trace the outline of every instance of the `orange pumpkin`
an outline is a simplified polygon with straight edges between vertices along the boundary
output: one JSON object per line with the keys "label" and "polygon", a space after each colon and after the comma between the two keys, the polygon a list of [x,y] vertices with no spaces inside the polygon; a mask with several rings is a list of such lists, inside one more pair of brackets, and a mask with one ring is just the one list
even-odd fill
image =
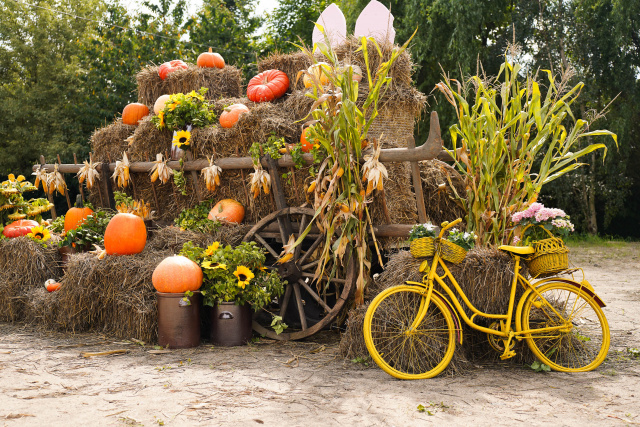
{"label": "orange pumpkin", "polygon": [[152,281],[153,285],[158,292],[171,293],[183,293],[187,291],[196,291],[201,287],[203,280],[203,274],[202,270],[198,264],[183,256],[171,256],[163,260],[155,269],[152,276]]}
{"label": "orange pumpkin", "polygon": [[[328,84],[329,80],[326,73],[323,70],[323,69],[330,73],[331,71],[331,66],[323,61],[318,63],[310,66],[305,74],[303,78],[303,83],[306,89],[319,82],[323,86]],[[314,80],[311,76],[315,77],[315,82]]]}
{"label": "orange pumpkin", "polygon": [[242,222],[245,214],[245,209],[240,203],[232,199],[223,199],[217,203],[211,210],[208,216],[208,219],[213,220],[219,220],[222,222],[233,223],[238,224]]}
{"label": "orange pumpkin", "polygon": [[5,237],[9,238],[13,238],[22,236],[26,235],[31,232],[32,227],[36,227],[40,224],[33,220],[26,220],[17,220],[5,226],[2,233]]}
{"label": "orange pumpkin", "polygon": [[220,54],[212,52],[212,48],[209,48],[208,52],[201,53],[197,59],[197,66],[204,68],[217,68],[221,69],[225,67],[225,62],[223,58]]}
{"label": "orange pumpkin", "polygon": [[147,106],[143,104],[139,103],[133,103],[127,105],[124,109],[122,115],[122,120],[123,124],[132,125],[138,125],[138,121],[149,114],[149,110]]}
{"label": "orange pumpkin", "polygon": [[236,124],[239,119],[240,115],[250,112],[249,111],[248,107],[243,104],[234,104],[225,108],[223,113],[221,115],[219,120],[221,127],[226,128],[232,128]]}
{"label": "orange pumpkin", "polygon": [[159,77],[163,80],[171,73],[175,71],[188,69],[188,65],[181,60],[172,60],[164,63],[159,67],[158,72]]}
{"label": "orange pumpkin", "polygon": [[279,70],[274,69],[270,70],[267,70],[253,77],[249,82],[247,88],[247,97],[254,102],[269,102],[274,100],[283,96],[289,87],[289,80],[286,74]]}
{"label": "orange pumpkin", "polygon": [[64,231],[67,232],[75,229],[79,226],[85,221],[87,217],[93,214],[93,210],[83,205],[82,198],[80,194],[78,194],[76,200],[75,206],[68,210],[65,216],[64,221]]}
{"label": "orange pumpkin", "polygon": [[104,238],[104,244],[107,255],[128,255],[140,253],[144,248],[146,244],[147,234],[144,222],[140,217],[130,213],[117,213],[110,221],[105,231]]}
{"label": "orange pumpkin", "polygon": [[300,139],[301,149],[304,153],[308,153],[312,150],[313,146],[313,144],[307,140],[308,135],[310,131],[310,127],[306,127],[303,131]]}

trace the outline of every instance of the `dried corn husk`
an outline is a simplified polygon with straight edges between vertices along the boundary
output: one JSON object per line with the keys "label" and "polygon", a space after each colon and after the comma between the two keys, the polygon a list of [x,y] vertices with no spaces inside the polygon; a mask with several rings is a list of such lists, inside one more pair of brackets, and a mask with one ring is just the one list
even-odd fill
{"label": "dried corn husk", "polygon": [[151,182],[155,182],[159,179],[164,184],[169,181],[169,180],[174,173],[173,169],[167,166],[167,160],[163,160],[163,156],[160,152],[156,156],[156,161],[153,161],[154,165],[151,171]]}
{"label": "dried corn husk", "polygon": [[101,164],[99,162],[94,164],[92,160],[88,161],[85,160],[83,165],[77,174],[78,179],[80,184],[86,181],[86,185],[88,189],[92,189],[96,181],[100,179],[100,175],[98,171],[97,172],[97,165]]}
{"label": "dried corn husk", "polygon": [[257,198],[260,193],[260,187],[262,187],[264,193],[269,195],[271,183],[271,179],[269,173],[263,169],[261,165],[254,163],[254,172],[250,174],[250,184],[251,188],[250,190],[252,193],[254,198]]}
{"label": "dried corn husk", "polygon": [[59,165],[56,163],[54,166],[54,171],[48,174],[46,178],[46,184],[47,188],[44,190],[49,194],[53,194],[54,191],[58,191],[60,194],[64,195],[67,187],[63,176],[59,171]]}
{"label": "dried corn husk", "polygon": [[373,143],[374,145],[373,154],[364,156],[365,163],[362,166],[363,182],[367,184],[366,195],[371,194],[374,189],[383,190],[383,185],[384,179],[388,179],[388,173],[385,166],[378,160],[381,152],[381,144],[374,139]]}
{"label": "dried corn husk", "polygon": [[37,189],[42,181],[43,190],[48,190],[44,187],[47,181],[47,173],[45,169],[40,166],[39,166],[37,170],[31,174],[36,176],[34,185]]}
{"label": "dried corn husk", "polygon": [[219,185],[220,187],[222,169],[218,166],[213,163],[213,157],[208,158],[209,162],[209,166],[203,169],[202,169],[201,173],[204,178],[207,189],[212,192],[215,192]]}
{"label": "dried corn husk", "polygon": [[112,177],[117,183],[118,187],[123,188],[128,186],[129,182],[129,166],[130,166],[128,158],[125,151],[123,154],[123,159],[120,161],[116,161],[115,169]]}

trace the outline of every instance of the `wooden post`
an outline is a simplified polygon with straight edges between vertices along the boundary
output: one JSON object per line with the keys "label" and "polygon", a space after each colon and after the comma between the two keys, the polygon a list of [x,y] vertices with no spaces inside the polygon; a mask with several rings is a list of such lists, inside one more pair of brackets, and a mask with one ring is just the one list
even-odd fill
{"label": "wooden post", "polygon": [[[160,211],[159,206],[158,199],[155,186],[155,183],[152,181],[151,183],[154,200],[155,201],[156,211],[157,214],[160,215]],[[149,157],[147,153],[146,158],[147,162],[149,162]]]}
{"label": "wooden post", "polygon": [[[200,203],[204,200],[203,199],[199,183],[199,179],[198,175],[196,171],[191,171],[190,173],[193,181],[193,185],[195,189],[198,200],[199,204]],[[186,154],[187,161],[193,161],[193,157],[191,151],[187,149]]]}
{"label": "wooden post", "polygon": [[[68,193],[68,188],[69,187],[65,188],[65,194],[66,200],[68,205],[68,209],[70,209],[74,206],[71,203]],[[59,154],[57,156],[58,164],[62,164]],[[65,186],[66,187],[66,180],[65,182]]]}
{"label": "wooden post", "polygon": [[[133,177],[133,173],[130,169],[129,172],[129,178],[131,182],[133,195],[134,200],[137,200],[136,188],[135,183]],[[127,152],[127,157],[129,157],[129,152],[127,149],[126,154]]]}
{"label": "wooden post", "polygon": [[115,209],[115,201],[113,195],[113,191],[110,179],[110,174],[109,163],[100,163],[100,185],[105,194],[105,201],[103,206],[108,209]]}
{"label": "wooden post", "polygon": [[[45,182],[44,185],[47,189],[46,188],[45,192],[50,203],[54,205],[51,209],[52,218],[54,221],[57,217],[55,206],[55,204],[53,200],[53,195],[48,192],[48,187],[48,183]],[[45,158],[42,154],[40,157],[41,168],[42,167],[46,164],[45,159]]]}
{"label": "wooden post", "polygon": [[[105,207],[104,203],[101,189],[102,185],[101,186],[100,182],[98,184],[98,192],[100,200],[100,205],[101,207]],[[90,163],[93,164],[92,156],[92,152],[89,153],[90,159]],[[99,176],[97,181],[101,181],[100,177]]]}
{"label": "wooden post", "polygon": [[[84,202],[86,201],[83,189],[83,184],[81,183],[79,183],[79,189],[83,203]],[[74,164],[78,165],[76,153],[73,154]]]}
{"label": "wooden post", "polygon": [[[242,180],[242,185],[244,190],[245,196],[246,205],[247,209],[250,206],[251,202],[247,188],[246,178],[244,169],[240,169]],[[239,156],[239,150],[237,146],[236,147],[236,156],[240,157]]]}
{"label": "wooden post", "polygon": [[[413,184],[416,200],[419,222],[424,224],[428,221],[427,217],[425,204],[420,171],[419,163],[415,161],[410,162],[411,167]],[[415,148],[415,141],[413,136],[407,137],[407,142],[408,148],[413,149]]]}

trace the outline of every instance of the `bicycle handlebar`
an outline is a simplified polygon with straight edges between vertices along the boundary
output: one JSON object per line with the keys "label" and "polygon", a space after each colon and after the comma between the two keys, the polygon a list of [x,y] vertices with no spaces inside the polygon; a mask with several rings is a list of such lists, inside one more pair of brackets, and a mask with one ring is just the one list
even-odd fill
{"label": "bicycle handlebar", "polygon": [[441,238],[446,230],[462,222],[462,220],[463,219],[459,218],[454,221],[450,223],[447,221],[443,222],[441,225],[441,230],[438,237]]}

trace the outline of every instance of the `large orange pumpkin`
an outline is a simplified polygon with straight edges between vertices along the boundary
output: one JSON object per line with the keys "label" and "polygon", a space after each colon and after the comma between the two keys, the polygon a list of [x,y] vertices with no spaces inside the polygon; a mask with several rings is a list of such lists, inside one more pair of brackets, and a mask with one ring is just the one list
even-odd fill
{"label": "large orange pumpkin", "polygon": [[245,113],[249,113],[249,108],[243,104],[234,104],[225,108],[223,113],[221,115],[219,120],[221,127],[226,128],[232,128],[236,124],[239,119],[239,116]]}
{"label": "large orange pumpkin", "polygon": [[289,87],[289,80],[286,74],[279,70],[272,69],[262,72],[251,79],[247,88],[247,97],[254,102],[268,102],[283,96]]}
{"label": "large orange pumpkin", "polygon": [[188,69],[188,65],[181,60],[171,60],[173,61],[166,62],[161,65],[158,70],[159,77],[163,80],[167,77],[168,74],[181,69]]}
{"label": "large orange pumpkin", "polygon": [[122,115],[122,120],[123,124],[132,125],[138,125],[138,121],[149,114],[149,110],[147,106],[143,104],[139,103],[132,103],[125,106]]}
{"label": "large orange pumpkin", "polygon": [[155,269],[152,276],[152,281],[153,285],[158,292],[171,293],[183,293],[187,291],[196,291],[201,287],[203,280],[203,272],[198,264],[183,256],[171,256],[163,260]]}
{"label": "large orange pumpkin", "polygon": [[310,127],[308,127],[303,130],[300,140],[301,145],[301,149],[304,153],[308,153],[312,150],[313,146],[313,145],[307,138],[311,135],[308,135],[310,131]]}
{"label": "large orange pumpkin", "polygon": [[130,213],[117,213],[110,221],[105,231],[104,240],[105,251],[109,255],[128,255],[140,253],[144,248],[146,244],[147,234],[144,222],[140,217]]}
{"label": "large orange pumpkin", "polygon": [[242,222],[245,214],[245,209],[240,203],[232,199],[224,199],[215,204],[209,214],[207,219],[214,220],[219,220],[223,222],[233,223],[238,224]]}
{"label": "large orange pumpkin", "polygon": [[2,233],[6,238],[12,238],[26,235],[31,232],[31,229],[39,225],[39,223],[33,220],[17,220],[5,226]]}
{"label": "large orange pumpkin", "polygon": [[212,52],[212,48],[209,48],[208,52],[201,53],[197,59],[197,66],[204,68],[217,68],[221,69],[225,67],[225,62],[223,58],[220,54]]}
{"label": "large orange pumpkin", "polygon": [[84,207],[80,193],[76,199],[75,207],[70,208],[65,215],[64,222],[64,231],[67,232],[71,230],[75,229],[83,223],[89,215],[93,214],[93,210],[87,207]]}

